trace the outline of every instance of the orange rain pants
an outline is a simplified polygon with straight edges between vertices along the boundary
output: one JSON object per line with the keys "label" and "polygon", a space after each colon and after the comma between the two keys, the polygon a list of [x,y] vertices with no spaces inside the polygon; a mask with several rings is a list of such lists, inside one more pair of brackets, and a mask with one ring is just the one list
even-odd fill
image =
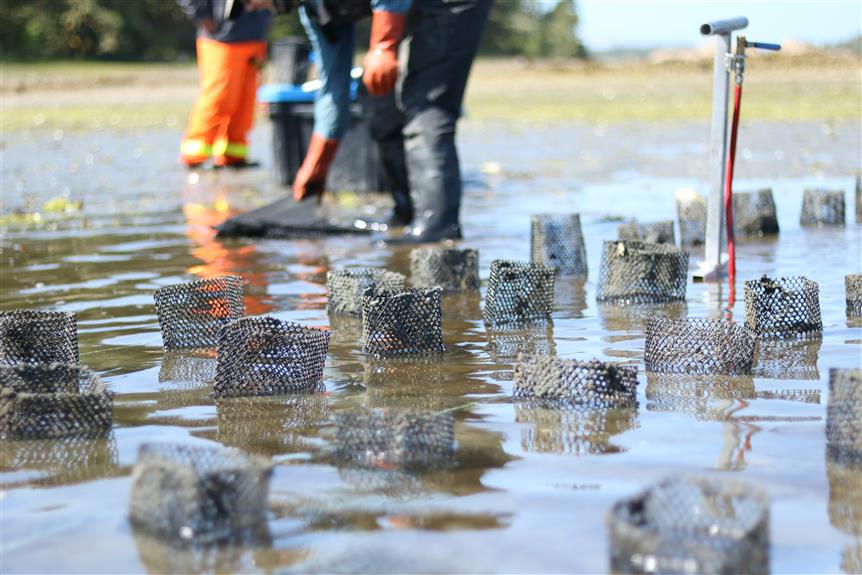
{"label": "orange rain pants", "polygon": [[247,135],[253,124],[259,69],[266,57],[266,42],[225,43],[198,37],[196,44],[198,65],[200,76],[201,92],[191,113],[186,131],[181,142],[181,161],[188,165],[197,165],[212,157],[214,165],[221,166],[244,162],[247,157]]}

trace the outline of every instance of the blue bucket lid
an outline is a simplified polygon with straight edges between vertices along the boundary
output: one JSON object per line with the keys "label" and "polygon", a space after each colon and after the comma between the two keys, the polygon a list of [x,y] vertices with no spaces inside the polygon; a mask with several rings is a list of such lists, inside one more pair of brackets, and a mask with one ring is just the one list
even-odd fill
{"label": "blue bucket lid", "polygon": [[[259,102],[268,103],[312,103],[316,97],[318,90],[305,91],[300,86],[291,84],[267,84],[260,87],[257,92],[257,98]],[[351,101],[356,101],[358,90],[358,80],[352,79],[350,87],[350,95]]]}

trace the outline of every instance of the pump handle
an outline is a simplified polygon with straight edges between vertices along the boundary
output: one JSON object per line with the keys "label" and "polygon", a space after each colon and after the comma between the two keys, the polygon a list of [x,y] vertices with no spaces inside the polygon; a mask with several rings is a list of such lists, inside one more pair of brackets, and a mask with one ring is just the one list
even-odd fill
{"label": "pump handle", "polygon": [[781,50],[781,45],[779,44],[768,43],[758,42],[746,42],[746,46],[764,50],[779,51]]}

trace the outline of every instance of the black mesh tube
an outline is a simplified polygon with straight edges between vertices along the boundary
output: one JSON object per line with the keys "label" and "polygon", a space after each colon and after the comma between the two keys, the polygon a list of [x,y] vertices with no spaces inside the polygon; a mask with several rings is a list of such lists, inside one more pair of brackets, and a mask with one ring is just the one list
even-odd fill
{"label": "black mesh tube", "polygon": [[862,274],[850,274],[845,276],[846,315],[849,318],[857,318],[862,317]]}
{"label": "black mesh tube", "polygon": [[504,324],[525,323],[541,320],[549,321],[553,310],[555,273],[553,269],[544,265],[503,260],[494,260],[491,264],[491,268],[483,314],[485,322],[492,326]]}
{"label": "black mesh tube", "polygon": [[647,223],[642,223],[632,220],[618,226],[618,240],[623,241],[639,241],[651,243],[666,244],[675,244],[674,223],[672,220],[665,220],[657,222]]}
{"label": "black mesh tube", "polygon": [[862,464],[862,369],[833,369],[830,372],[829,384],[830,388],[829,402],[827,408],[826,434],[828,453],[836,461]]}
{"label": "black mesh tube", "polygon": [[680,245],[685,246],[704,245],[706,232],[707,204],[704,198],[692,190],[681,190],[675,194],[676,209],[680,232]]}
{"label": "black mesh tube", "polygon": [[64,364],[77,364],[79,359],[76,315],[72,313],[36,310],[13,310],[0,313],[0,364],[11,365],[20,363],[39,364],[59,363]]}
{"label": "black mesh tube", "polygon": [[775,203],[771,189],[764,189],[753,192],[733,192],[733,219],[734,235],[739,238],[748,237],[757,237],[778,234],[779,230]]}
{"label": "black mesh tube", "polygon": [[586,276],[588,272],[586,254],[579,214],[545,214],[543,215],[534,215],[531,220],[531,261],[535,264],[547,266],[557,271],[562,276]]}
{"label": "black mesh tube", "polygon": [[435,354],[445,351],[442,339],[441,320],[441,288],[429,289],[387,290],[367,289],[363,299],[363,325],[364,351],[370,355],[377,358],[404,355]]}
{"label": "black mesh tube", "polygon": [[331,314],[361,317],[362,311],[362,298],[366,289],[371,288],[383,290],[402,290],[405,285],[405,278],[402,274],[381,269],[357,267],[348,267],[342,269],[328,272],[327,277],[328,298],[327,303],[327,311]]}
{"label": "black mesh tube", "polygon": [[755,344],[755,335],[744,326],[723,320],[700,318],[674,318],[655,316],[647,319],[644,361],[647,371],[675,373],[724,374],[730,375],[750,373],[752,369]]}
{"label": "black mesh tube", "polygon": [[159,320],[164,347],[168,349],[210,347],[217,345],[220,331],[225,324],[244,316],[243,279],[237,276],[222,276],[159,288],[154,295],[156,312]]}
{"label": "black mesh tube", "polygon": [[685,301],[689,254],[669,245],[655,244],[633,241],[604,242],[600,274],[597,291],[597,301],[627,304]]}
{"label": "black mesh tube", "polygon": [[478,291],[480,286],[479,273],[479,255],[477,250],[435,247],[413,249],[410,254],[410,264],[412,285],[417,288],[432,288],[438,286],[447,292],[470,291]]}
{"label": "black mesh tube", "polygon": [[514,397],[519,398],[528,398],[536,400],[556,401],[597,408],[624,407],[636,404],[637,373],[636,367],[622,366],[597,360],[583,361],[552,356],[532,356],[519,356],[514,369]]}
{"label": "black mesh tube", "polygon": [[845,226],[845,192],[840,190],[806,189],[803,196],[803,201],[800,219],[800,226]]}
{"label": "black mesh tube", "polygon": [[765,275],[759,280],[745,281],[745,325],[761,338],[790,338],[802,336],[820,337],[822,331],[822,325],[819,298],[819,288],[816,283],[804,277],[796,277],[772,279]]}

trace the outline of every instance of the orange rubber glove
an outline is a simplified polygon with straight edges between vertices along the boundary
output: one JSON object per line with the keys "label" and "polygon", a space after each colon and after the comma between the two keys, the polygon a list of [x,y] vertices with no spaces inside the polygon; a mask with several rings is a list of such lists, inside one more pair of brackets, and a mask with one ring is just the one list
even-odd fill
{"label": "orange rubber glove", "polygon": [[328,172],[338,148],[339,141],[334,139],[327,139],[315,133],[312,133],[307,152],[302,165],[297,172],[292,186],[293,196],[297,202],[314,195],[322,196],[325,189],[325,183]]}
{"label": "orange rubber glove", "polygon": [[364,59],[364,68],[363,81],[369,93],[374,96],[381,96],[389,94],[394,88],[398,70],[397,51],[398,44],[403,34],[405,22],[405,15],[383,11],[373,11],[369,47]]}

